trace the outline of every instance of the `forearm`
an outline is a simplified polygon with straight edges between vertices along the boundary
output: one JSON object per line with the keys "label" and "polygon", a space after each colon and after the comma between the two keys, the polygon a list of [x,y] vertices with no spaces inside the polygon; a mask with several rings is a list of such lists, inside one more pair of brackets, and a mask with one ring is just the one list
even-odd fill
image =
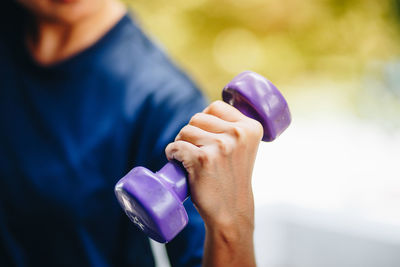
{"label": "forearm", "polygon": [[235,266],[246,267],[252,267],[256,266],[254,255],[253,235],[254,229],[253,225],[249,225],[231,224],[232,225],[216,226],[211,227],[206,225],[206,235],[204,251],[203,267]]}

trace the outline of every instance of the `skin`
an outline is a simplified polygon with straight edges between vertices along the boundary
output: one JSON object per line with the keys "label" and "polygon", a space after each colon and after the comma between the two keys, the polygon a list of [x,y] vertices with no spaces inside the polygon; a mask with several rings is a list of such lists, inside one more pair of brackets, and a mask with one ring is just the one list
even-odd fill
{"label": "skin", "polygon": [[[209,106],[201,113],[196,114],[177,136],[174,142],[168,145],[165,152],[168,159],[175,159],[182,162],[188,173],[190,190],[193,202],[204,220],[206,228],[205,252],[203,262],[203,266],[256,266],[255,262],[253,242],[254,220],[254,205],[251,181],[253,167],[258,146],[263,134],[262,126],[256,121],[247,117],[233,107],[221,101],[216,101]],[[32,23],[25,36],[26,44],[33,58],[41,65],[51,65],[70,58],[92,45],[104,35],[109,29],[113,27],[126,12],[125,8],[118,0],[18,0],[32,15]]]}
{"label": "skin", "polygon": [[254,223],[254,205],[251,181],[253,167],[259,143],[264,132],[260,123],[244,115],[233,107],[221,101],[216,101],[207,107],[204,111],[193,116],[189,123],[180,132],[173,143],[169,144],[166,149],[166,154],[169,160],[175,159],[182,162],[188,173],[192,200],[204,220],[206,228],[206,236],[204,262],[204,266],[255,266],[253,239]]}
{"label": "skin", "polygon": [[126,13],[126,9],[124,5],[118,1],[114,0],[17,0],[20,4],[28,10],[32,16],[32,22],[28,27],[25,37],[26,44],[34,60],[41,65],[52,65],[72,57],[92,45],[114,26],[122,17]]}

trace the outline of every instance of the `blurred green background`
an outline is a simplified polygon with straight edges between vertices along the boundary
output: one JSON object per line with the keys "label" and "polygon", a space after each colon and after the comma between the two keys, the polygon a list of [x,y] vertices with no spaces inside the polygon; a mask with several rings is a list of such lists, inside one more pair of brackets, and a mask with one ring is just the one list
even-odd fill
{"label": "blurred green background", "polygon": [[399,87],[391,84],[398,75],[396,60],[400,53],[400,28],[398,22],[398,11],[395,0],[249,0],[245,1],[223,0],[216,1],[204,0],[125,0],[144,29],[164,46],[170,56],[191,75],[211,100],[220,99],[220,89],[234,76],[244,70],[253,70],[262,74],[275,83],[295,106],[297,112],[307,114],[311,106],[316,110],[334,106],[333,110],[348,110],[358,117],[376,121],[391,128],[400,126],[397,119],[400,114]]}

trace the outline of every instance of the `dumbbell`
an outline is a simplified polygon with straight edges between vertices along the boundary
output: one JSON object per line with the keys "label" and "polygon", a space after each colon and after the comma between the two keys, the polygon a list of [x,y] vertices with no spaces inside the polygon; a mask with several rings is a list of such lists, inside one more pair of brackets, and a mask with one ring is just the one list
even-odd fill
{"label": "dumbbell", "polygon": [[[149,237],[163,244],[170,241],[188,224],[188,216],[182,203],[189,197],[188,183],[185,169],[177,162],[170,161],[155,174],[144,167],[135,167],[115,185],[115,194],[120,204],[129,218],[134,223]],[[245,115],[259,121],[263,127],[263,141],[272,141],[282,133],[290,124],[291,118],[287,103],[276,87],[269,81],[259,74],[247,70],[237,76],[223,88],[222,95],[223,100],[236,108]]]}

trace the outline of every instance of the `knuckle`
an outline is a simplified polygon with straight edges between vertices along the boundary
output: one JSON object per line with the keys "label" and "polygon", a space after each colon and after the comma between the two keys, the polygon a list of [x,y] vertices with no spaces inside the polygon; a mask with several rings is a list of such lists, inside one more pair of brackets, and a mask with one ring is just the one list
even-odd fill
{"label": "knuckle", "polygon": [[255,120],[252,120],[252,123],[253,127],[251,127],[253,135],[259,139],[261,139],[264,133],[264,130],[262,125],[259,121]]}
{"label": "knuckle", "polygon": [[225,156],[230,154],[232,151],[232,147],[225,138],[219,138],[215,140],[217,141],[216,142],[217,146],[220,153]]}
{"label": "knuckle", "polygon": [[174,142],[170,143],[166,146],[165,151],[167,152],[171,151],[174,147],[174,143],[172,143]]}
{"label": "knuckle", "polygon": [[246,130],[245,130],[248,134],[249,137],[254,138],[261,139],[263,135],[264,130],[263,127],[260,122],[251,118],[247,118],[245,121],[245,122],[244,126]]}
{"label": "knuckle", "polygon": [[187,125],[183,127],[178,134],[175,139],[175,141],[185,139],[183,138],[187,137],[188,133],[189,133],[190,129],[188,129]]}
{"label": "knuckle", "polygon": [[242,140],[245,139],[246,135],[246,131],[241,127],[238,125],[234,125],[231,129],[232,134],[234,138],[238,140]]}
{"label": "knuckle", "polygon": [[196,159],[199,164],[201,167],[206,166],[209,162],[210,160],[208,155],[205,151],[201,150],[199,150],[197,154]]}
{"label": "knuckle", "polygon": [[212,102],[209,106],[209,111],[212,113],[217,112],[224,104],[224,102],[220,100],[219,100]]}
{"label": "knuckle", "polygon": [[179,134],[179,135],[184,136],[191,132],[192,131],[191,127],[193,127],[189,125],[185,125],[181,130]]}
{"label": "knuckle", "polygon": [[192,116],[189,122],[190,125],[197,124],[202,118],[203,117],[202,113],[196,113],[196,114]]}
{"label": "knuckle", "polygon": [[182,138],[181,131],[176,135],[176,136],[174,140],[175,141],[180,140]]}
{"label": "knuckle", "polygon": [[215,105],[219,106],[223,105],[222,106],[226,104],[226,103],[221,100],[217,100],[213,102]]}

